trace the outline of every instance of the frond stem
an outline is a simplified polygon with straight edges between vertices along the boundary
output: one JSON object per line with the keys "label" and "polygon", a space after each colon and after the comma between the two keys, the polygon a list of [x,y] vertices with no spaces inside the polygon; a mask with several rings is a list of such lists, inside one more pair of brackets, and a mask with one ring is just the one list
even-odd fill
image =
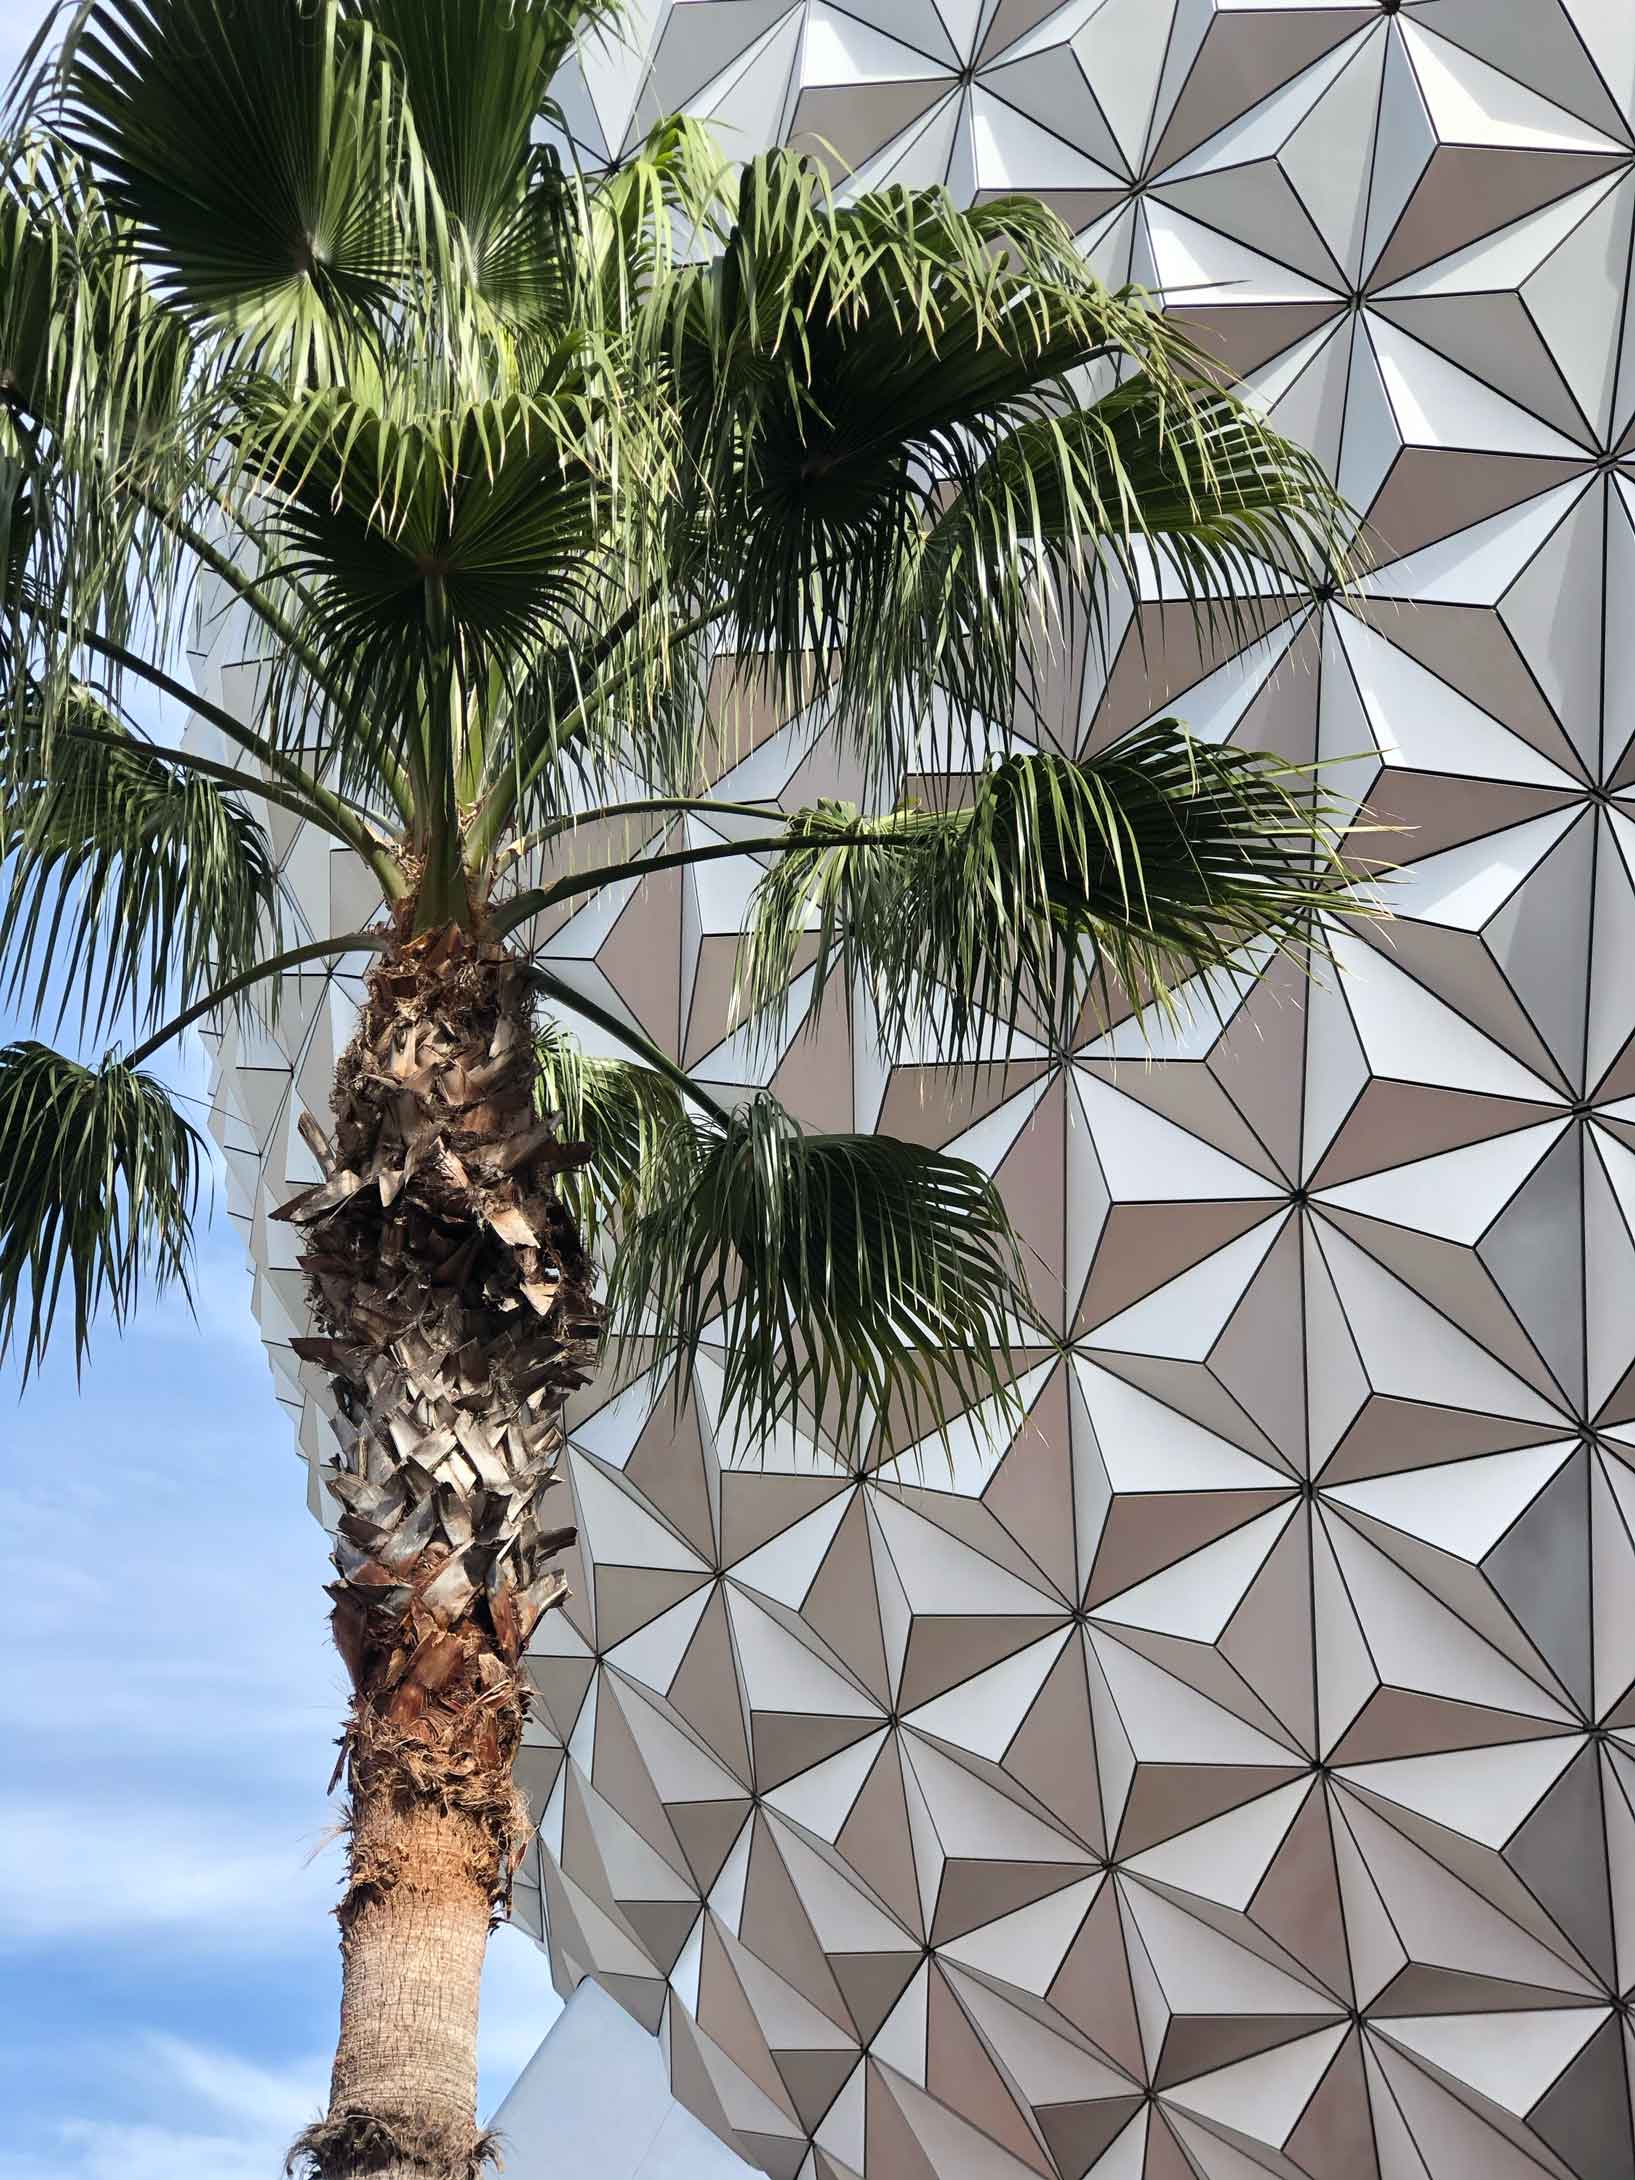
{"label": "frond stem", "polygon": [[601,806],[554,821],[512,841],[501,851],[499,862],[514,859],[550,843],[568,833],[590,825],[622,817],[652,813],[715,813],[764,819],[776,812],[768,803],[735,803],[704,797],[650,797]]}
{"label": "frond stem", "polygon": [[[474,867],[487,858],[509,816],[537,780],[564,751],[585,724],[596,704],[606,700],[637,672],[639,661],[632,660],[610,679],[587,690],[554,731],[547,746],[538,752],[524,774],[508,773],[494,781],[485,794],[470,827],[468,838]],[[670,631],[666,641],[673,645],[688,641],[725,617],[727,608],[717,606]],[[615,647],[612,630],[592,655],[596,663],[604,663]],[[621,641],[625,631],[621,624],[631,619],[632,607],[617,625]]]}
{"label": "frond stem", "polygon": [[[362,817],[297,763],[226,711],[135,652],[92,631],[80,631],[80,642],[124,671],[130,672],[222,732],[228,739],[261,762],[310,806],[303,814],[314,815],[334,834],[370,864],[390,901],[403,897],[407,885],[396,863]],[[233,775],[238,784],[254,789],[255,783]]]}
{"label": "frond stem", "polygon": [[[715,843],[701,848],[676,850],[649,857],[641,857],[565,877],[548,888],[517,894],[495,913],[491,926],[495,936],[505,935],[527,919],[565,900],[632,876],[642,876],[665,869],[750,854],[787,852],[793,844],[787,832],[740,841]],[[889,845],[889,836],[862,830],[824,835],[824,847]]]}
{"label": "frond stem", "polygon": [[394,934],[384,928],[332,936],[273,956],[235,977],[198,1000],[139,1045],[124,1059],[126,1068],[134,1070],[192,1024],[258,982],[306,962],[355,951],[381,951],[393,944]]}
{"label": "frond stem", "polygon": [[215,779],[227,787],[287,809],[350,847],[356,844],[335,826],[321,808],[294,789],[258,779],[252,775],[183,749],[143,738],[136,739],[93,728],[69,726],[59,730],[67,740],[118,749],[137,749],[166,763]]}
{"label": "frond stem", "polygon": [[730,1125],[730,1113],[666,1056],[658,1046],[592,1000],[584,997],[535,963],[529,971],[540,992],[606,1031],[724,1128]]}

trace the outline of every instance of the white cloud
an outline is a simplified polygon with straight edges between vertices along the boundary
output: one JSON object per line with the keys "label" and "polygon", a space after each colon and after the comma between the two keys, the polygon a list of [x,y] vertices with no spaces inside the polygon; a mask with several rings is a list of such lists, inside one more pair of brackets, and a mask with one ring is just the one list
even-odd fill
{"label": "white cloud", "polygon": [[92,2121],[65,2121],[60,2126],[57,2148],[45,2157],[0,2155],[0,2180],[267,2180],[280,2171],[289,2144],[180,2131],[154,2126]]}
{"label": "white cloud", "polygon": [[146,2036],[107,2053],[109,2071],[141,2078],[176,2115],[165,2123],[66,2117],[55,2124],[50,2152],[0,2153],[0,2180],[268,2180],[281,2170],[291,2139],[320,2107],[324,2070],[320,2061],[282,2070],[260,2068],[223,2053],[173,2037]]}
{"label": "white cloud", "polygon": [[316,1840],[255,1825],[242,1805],[225,1810],[147,1800],[139,1807],[12,1795],[0,1797],[0,1834],[8,1843],[0,1869],[0,1930],[8,1947],[94,1937],[103,1945],[137,1934],[159,1934],[191,1949],[227,1948],[239,1953],[310,1947],[336,1894],[336,1872],[329,1856],[312,1857]]}
{"label": "white cloud", "polygon": [[279,2070],[253,2065],[238,2057],[173,2036],[153,2034],[142,2039],[142,2055],[155,2064],[183,2092],[244,2127],[288,2141],[322,2108],[322,2091],[327,2069],[321,2060]]}

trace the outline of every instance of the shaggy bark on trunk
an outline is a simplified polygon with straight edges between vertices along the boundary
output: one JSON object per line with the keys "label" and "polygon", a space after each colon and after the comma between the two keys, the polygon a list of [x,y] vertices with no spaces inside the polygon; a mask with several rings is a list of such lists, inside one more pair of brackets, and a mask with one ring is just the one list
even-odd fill
{"label": "shaggy bark on trunk", "polygon": [[334,1143],[302,1123],[326,1176],[277,1214],[299,1225],[318,1335],[295,1344],[331,1371],[343,1454],[325,1480],[343,1510],[335,1546],[333,1633],[355,1689],[336,1772],[347,1779],[348,1876],[340,1907],[343,2013],[327,2115],[298,2138],[290,2163],[323,2180],[476,2180],[493,2149],[476,2124],[476,2024],[483,1951],[528,1833],[511,1775],[529,1702],[521,1655],[539,1617],[567,1594],[550,1561],[575,1535],[543,1511],[563,1441],[562,1404],[588,1378],[600,1329],[590,1264],[554,1179],[586,1156],[536,1116],[527,968],[503,948],[451,927],[405,940],[372,973],[360,1028],[337,1068]]}

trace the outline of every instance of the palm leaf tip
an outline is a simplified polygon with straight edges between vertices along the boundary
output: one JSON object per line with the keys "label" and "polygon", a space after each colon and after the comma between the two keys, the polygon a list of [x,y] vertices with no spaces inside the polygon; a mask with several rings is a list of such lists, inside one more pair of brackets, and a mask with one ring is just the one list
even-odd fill
{"label": "palm leaf tip", "polygon": [[1249,946],[1303,944],[1314,911],[1378,912],[1349,886],[1336,846],[1336,815],[1303,772],[1266,755],[1195,743],[1173,719],[1134,732],[1082,763],[1049,753],[1009,757],[979,776],[961,807],[866,817],[845,804],[820,805],[791,819],[785,852],[758,886],[739,978],[739,1008],[777,1020],[802,947],[815,947],[814,1011],[832,982],[867,991],[888,1046],[930,1032],[950,1060],[1002,1058],[1022,1033],[1061,1048],[1072,1040],[1087,1003],[1107,1011],[1115,995],[1174,1012],[1180,987],[1229,964]]}
{"label": "palm leaf tip", "polygon": [[25,704],[22,718],[0,719],[0,852],[9,866],[0,878],[0,956],[6,995],[43,1012],[54,978],[65,1014],[77,989],[81,1021],[96,1030],[127,1008],[143,1021],[158,1020],[169,993],[183,999],[254,966],[279,926],[280,884],[272,843],[235,790],[177,766],[137,738],[87,690],[73,689],[53,720]]}
{"label": "palm leaf tip", "polygon": [[680,1090],[655,1070],[635,1063],[587,1054],[560,1025],[552,1023],[536,1038],[536,1102],[566,1140],[585,1143],[591,1155],[585,1164],[560,1174],[557,1185],[572,1209],[586,1243],[591,1246],[618,1221],[636,1215],[671,1174],[677,1147],[690,1148],[693,1131]]}
{"label": "palm leaf tip", "polygon": [[19,1041],[0,1049],[0,1354],[10,1349],[20,1330],[24,1377],[41,1363],[63,1300],[72,1306],[76,1363],[83,1363],[94,1315],[106,1305],[118,1323],[126,1321],[140,1292],[189,1285],[192,1221],[205,1162],[204,1140],[175,1108],[162,1084],[114,1059],[89,1068],[35,1041]]}
{"label": "palm leaf tip", "polygon": [[774,1098],[764,1092],[734,1112],[725,1128],[672,1142],[670,1180],[628,1224],[613,1280],[612,1321],[633,1330],[657,1320],[661,1339],[677,1362],[677,1399],[685,1398],[700,1348],[724,1349],[723,1413],[741,1441],[764,1438],[804,1409],[848,1454],[857,1451],[875,1425],[905,1425],[912,1439],[947,1428],[952,1415],[988,1399],[1009,1400],[1018,1323],[1034,1316],[1017,1238],[991,1176],[957,1156],[881,1136],[805,1133]]}

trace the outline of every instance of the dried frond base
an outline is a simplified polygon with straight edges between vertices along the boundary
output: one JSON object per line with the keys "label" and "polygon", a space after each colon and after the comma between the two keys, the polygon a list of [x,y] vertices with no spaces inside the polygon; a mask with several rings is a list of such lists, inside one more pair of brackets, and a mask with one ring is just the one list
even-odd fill
{"label": "dried frond base", "polygon": [[491,2130],[455,2129],[405,2118],[389,2121],[374,2113],[341,2110],[302,2131],[286,2158],[285,2173],[294,2180],[483,2180],[486,2173],[503,2165],[499,2136]]}
{"label": "dried frond base", "polygon": [[362,1701],[356,1702],[345,1740],[352,1794],[344,1825],[349,1838],[347,1891],[337,1911],[344,1929],[368,1899],[379,1897],[399,1881],[399,1832],[395,1814],[407,1810],[469,1820],[469,1878],[481,1887],[493,1908],[508,1904],[511,1872],[533,1835],[528,1807],[510,1772],[525,1713],[525,1690],[520,1685],[497,1704],[497,1760],[481,1761],[467,1745],[461,1715],[433,1712],[421,1718],[418,1731],[401,1728]]}

